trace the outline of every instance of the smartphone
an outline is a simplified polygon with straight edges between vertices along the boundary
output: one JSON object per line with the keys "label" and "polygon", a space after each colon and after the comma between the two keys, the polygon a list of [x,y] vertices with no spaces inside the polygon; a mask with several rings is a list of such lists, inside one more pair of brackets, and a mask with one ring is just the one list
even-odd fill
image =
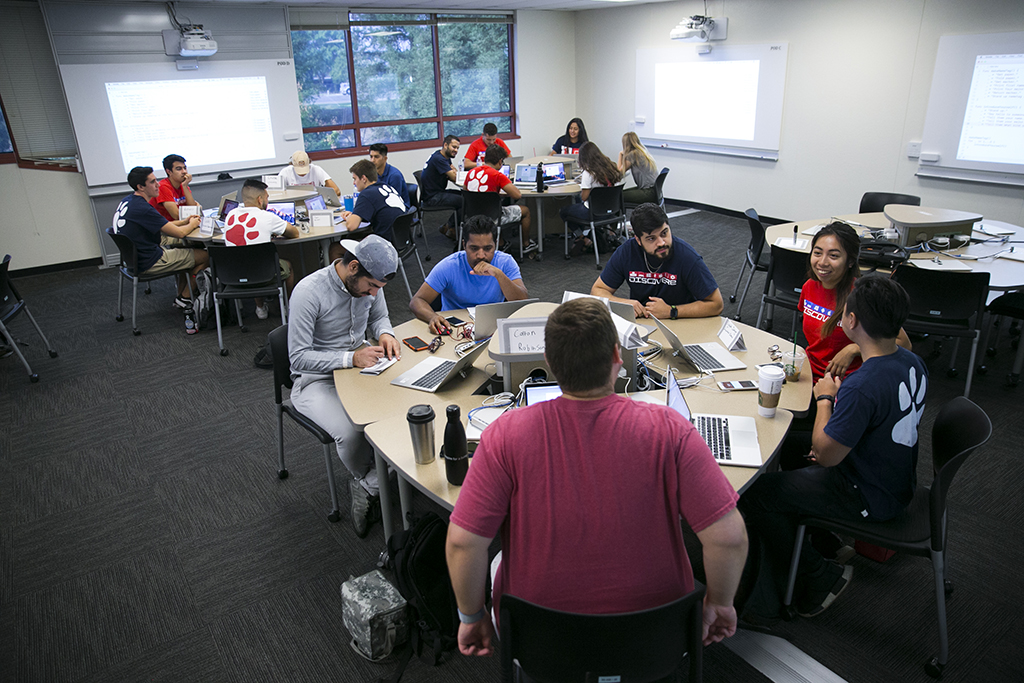
{"label": "smartphone", "polygon": [[466,322],[459,318],[455,316],[447,316],[446,320],[451,327],[456,327],[461,326],[466,324]]}
{"label": "smartphone", "polygon": [[749,380],[734,380],[730,381],[718,382],[718,387],[723,391],[740,391],[755,390],[759,387],[756,382]]}
{"label": "smartphone", "polygon": [[429,346],[429,344],[420,338],[414,336],[402,340],[408,347],[414,351],[421,351],[426,350]]}

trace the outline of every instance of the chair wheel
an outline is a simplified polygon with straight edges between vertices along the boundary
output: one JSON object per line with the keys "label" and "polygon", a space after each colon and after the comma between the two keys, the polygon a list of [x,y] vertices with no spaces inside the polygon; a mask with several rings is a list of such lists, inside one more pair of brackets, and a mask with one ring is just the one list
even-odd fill
{"label": "chair wheel", "polygon": [[136,328],[134,329],[133,330],[133,335],[136,336],[140,336],[142,331]]}
{"label": "chair wheel", "polygon": [[124,320],[124,316],[120,314],[114,319],[118,322],[123,322]]}
{"label": "chair wheel", "polygon": [[983,365],[980,365],[976,367],[975,372],[977,375],[986,375],[987,373],[987,366]]}
{"label": "chair wheel", "polygon": [[279,470],[278,475],[279,479],[284,480],[282,479],[287,479],[289,474],[287,469],[281,469],[283,470]]}
{"label": "chair wheel", "polygon": [[241,327],[240,325],[240,330],[243,334],[244,333],[248,332],[247,326],[243,325]]}
{"label": "chair wheel", "polygon": [[783,620],[788,621],[792,621],[798,616],[794,605],[784,605],[781,610],[780,614]]}
{"label": "chair wheel", "polygon": [[955,378],[959,375],[959,371],[955,368],[952,368],[946,371],[948,372],[946,373],[947,377],[951,378]]}
{"label": "chair wheel", "polygon": [[997,352],[995,348],[994,347],[990,347],[985,352],[988,357],[995,357]]}
{"label": "chair wheel", "polygon": [[941,679],[944,667],[945,666],[939,663],[937,657],[933,657],[930,661],[925,664],[924,668],[927,675],[935,679]]}
{"label": "chair wheel", "polygon": [[52,350],[48,352],[50,357],[53,358],[59,357],[58,356],[58,352],[54,350]]}
{"label": "chair wheel", "polygon": [[736,299],[737,298],[733,295],[732,294],[729,298],[729,302],[731,303],[735,303]]}
{"label": "chair wheel", "polygon": [[737,321],[741,321],[741,315],[738,314],[733,317],[733,320]]}
{"label": "chair wheel", "polygon": [[947,597],[952,595],[954,591],[954,586],[952,582],[948,579],[944,581],[944,593]]}
{"label": "chair wheel", "polygon": [[432,256],[429,255],[425,256],[424,260],[429,262],[430,260],[431,262],[431,257]]}
{"label": "chair wheel", "polygon": [[340,519],[340,513],[338,510],[334,510],[329,514],[328,519],[329,522],[334,523],[338,522]]}
{"label": "chair wheel", "polygon": [[1019,384],[1020,378],[1019,374],[1010,373],[1007,377],[1007,385],[1010,387],[1015,387]]}
{"label": "chair wheel", "polygon": [[570,260],[571,258],[572,257],[566,254],[563,258],[565,259],[563,260]]}
{"label": "chair wheel", "polygon": [[31,383],[37,383],[39,380],[39,375],[37,374],[31,374],[29,377]]}
{"label": "chair wheel", "polygon": [[602,267],[598,264],[597,263],[596,268],[599,271],[603,270],[602,269]]}
{"label": "chair wheel", "polygon": [[220,354],[221,356],[225,356],[229,355],[229,349],[228,349],[225,348],[220,350]]}

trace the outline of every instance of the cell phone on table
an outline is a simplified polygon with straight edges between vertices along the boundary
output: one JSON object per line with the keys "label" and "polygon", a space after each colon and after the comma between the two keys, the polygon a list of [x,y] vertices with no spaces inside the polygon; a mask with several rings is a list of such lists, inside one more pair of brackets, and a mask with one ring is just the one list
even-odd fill
{"label": "cell phone on table", "polygon": [[455,327],[461,326],[466,324],[466,322],[459,318],[455,316],[449,316],[445,318],[445,319],[450,326]]}
{"label": "cell phone on table", "polygon": [[426,350],[429,346],[429,344],[417,336],[402,339],[404,344],[414,351],[421,351]]}
{"label": "cell phone on table", "polygon": [[749,380],[735,380],[729,381],[718,382],[719,388],[723,391],[740,391],[755,390],[759,387],[756,382]]}

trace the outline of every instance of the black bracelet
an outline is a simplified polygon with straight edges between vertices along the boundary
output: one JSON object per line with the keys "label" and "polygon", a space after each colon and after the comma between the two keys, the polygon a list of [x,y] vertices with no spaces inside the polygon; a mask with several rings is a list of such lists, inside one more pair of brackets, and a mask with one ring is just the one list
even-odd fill
{"label": "black bracelet", "polygon": [[835,403],[835,397],[831,395],[821,395],[816,398],[816,401],[826,400],[830,403],[832,408],[834,409]]}

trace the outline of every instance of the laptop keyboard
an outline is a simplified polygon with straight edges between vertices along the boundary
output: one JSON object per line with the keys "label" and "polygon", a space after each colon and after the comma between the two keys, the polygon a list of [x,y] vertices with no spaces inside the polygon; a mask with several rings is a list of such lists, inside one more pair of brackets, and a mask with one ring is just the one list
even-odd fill
{"label": "laptop keyboard", "polygon": [[431,388],[438,384],[447,374],[456,363],[456,361],[446,360],[428,373],[412,383],[413,386],[424,388]]}
{"label": "laptop keyboard", "polygon": [[732,461],[727,418],[704,416],[696,416],[694,423],[698,431],[709,447],[716,460],[723,461]]}
{"label": "laptop keyboard", "polygon": [[725,366],[723,365],[703,348],[697,345],[686,345],[684,348],[698,368],[704,371],[711,371],[723,369]]}

